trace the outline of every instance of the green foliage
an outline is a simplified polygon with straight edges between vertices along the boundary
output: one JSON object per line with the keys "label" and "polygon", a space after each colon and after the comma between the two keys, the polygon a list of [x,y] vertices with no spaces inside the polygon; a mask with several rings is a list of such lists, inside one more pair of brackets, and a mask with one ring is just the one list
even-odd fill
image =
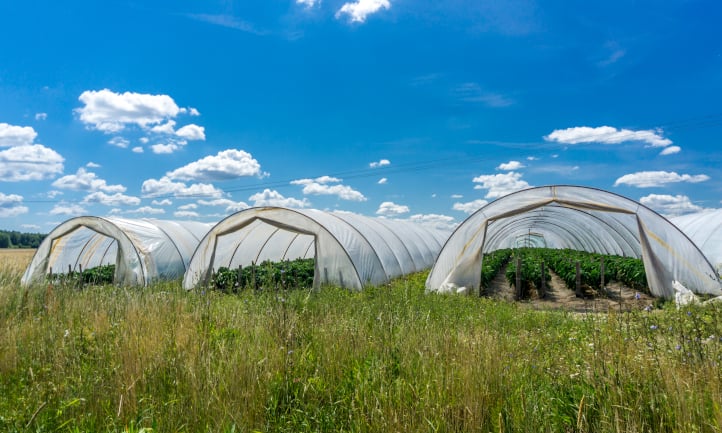
{"label": "green foliage", "polygon": [[508,249],[501,249],[490,253],[484,254],[482,261],[481,278],[481,288],[484,289],[488,288],[490,284],[502,268],[508,263],[512,253],[512,250]]}
{"label": "green foliage", "polygon": [[40,244],[46,235],[37,233],[24,233],[13,231],[0,230],[0,248],[38,248]]}
{"label": "green foliage", "polygon": [[258,265],[253,264],[244,268],[234,269],[222,267],[215,272],[211,280],[210,287],[225,292],[236,293],[244,289],[278,289],[283,290],[309,288],[313,286],[315,263],[314,259],[298,259],[291,261],[277,262],[265,261]]}
{"label": "green foliage", "polygon": [[54,284],[69,285],[84,285],[89,284],[98,285],[113,284],[115,273],[115,265],[111,264],[85,269],[82,272],[74,271],[67,273],[54,274],[48,278],[48,281]]}
{"label": "green foliage", "polygon": [[544,260],[543,251],[545,250],[534,248],[522,248],[513,250],[513,254],[506,271],[506,278],[511,286],[516,286],[517,259],[521,259],[521,270],[520,274],[521,284],[521,288],[517,288],[519,297],[522,298],[528,298],[534,290],[538,295],[542,287],[542,280],[547,284],[552,279],[547,266],[542,274],[542,264]]}
{"label": "green foliage", "polygon": [[425,272],[357,292],[331,287],[316,290],[245,290],[232,297],[214,290],[185,292],[177,282],[155,284],[143,289],[92,285],[81,291],[46,285],[19,288],[20,269],[0,283],[0,432],[197,432],[378,432],[382,431],[499,432],[719,432],[722,428],[722,331],[722,304],[621,312],[579,314],[560,311],[537,311],[485,298],[427,294],[424,289]]}

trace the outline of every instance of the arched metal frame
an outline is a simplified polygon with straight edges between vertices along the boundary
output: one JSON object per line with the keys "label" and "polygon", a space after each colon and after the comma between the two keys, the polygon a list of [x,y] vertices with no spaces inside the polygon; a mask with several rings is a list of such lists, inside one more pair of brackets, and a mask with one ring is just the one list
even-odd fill
{"label": "arched metal frame", "polygon": [[688,237],[662,216],[637,202],[610,192],[586,187],[559,185],[533,188],[511,194],[486,205],[460,224],[444,245],[426,283],[427,291],[455,292],[462,287],[474,290],[479,289],[482,252],[489,252],[508,246],[515,237],[531,231],[541,233],[553,248],[569,248],[605,254],[615,254],[639,257],[643,260],[650,289],[653,295],[663,297],[674,297],[673,281],[677,281],[696,293],[720,295],[722,291],[719,279],[709,261]]}
{"label": "arched metal frame", "polygon": [[318,288],[324,284],[332,284],[355,289],[360,289],[369,284],[376,285],[388,282],[390,278],[421,270],[431,266],[441,246],[440,238],[444,239],[447,234],[409,222],[379,218],[372,218],[346,212],[328,212],[311,209],[291,209],[276,207],[261,207],[243,210],[227,217],[210,230],[200,243],[193,256],[183,282],[184,289],[192,289],[207,282],[213,272],[222,267],[236,268],[263,260],[279,261],[289,259],[315,257],[314,287]]}

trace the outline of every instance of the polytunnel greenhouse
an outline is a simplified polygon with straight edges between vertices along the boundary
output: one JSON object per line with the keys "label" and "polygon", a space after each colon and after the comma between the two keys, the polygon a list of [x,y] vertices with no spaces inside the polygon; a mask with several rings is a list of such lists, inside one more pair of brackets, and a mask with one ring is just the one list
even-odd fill
{"label": "polytunnel greenhouse", "polygon": [[689,237],[701,250],[707,257],[714,266],[718,275],[722,275],[722,209],[716,209],[672,218],[669,220],[673,223]]}
{"label": "polytunnel greenhouse", "polygon": [[127,219],[111,217],[105,218],[89,216],[83,216],[70,219],[60,224],[48,234],[37,250],[21,281],[25,285],[43,281],[49,273],[76,272],[100,266],[115,265],[114,283],[125,285],[146,285],[154,281],[175,279],[183,276],[193,253],[199,242],[212,226],[211,224],[189,221],[175,221],[148,219]]}
{"label": "polytunnel greenhouse", "polygon": [[240,211],[221,221],[209,231],[200,243],[191,260],[183,281],[184,288],[191,289],[208,282],[214,272],[223,267],[232,269],[269,261],[274,262],[307,258],[314,258],[313,288],[328,284],[361,290],[367,284],[376,285],[384,283],[395,277],[430,268],[449,233],[405,221],[381,218],[372,218],[346,212],[331,212],[309,209],[291,209],[276,207],[260,207]]}
{"label": "polytunnel greenhouse", "polygon": [[679,229],[659,214],[633,200],[602,190],[576,186],[545,186],[525,190],[510,194],[483,207],[460,224],[444,245],[425,285],[429,291],[451,292],[478,291],[480,287],[480,272],[483,255],[500,249],[530,246],[559,249],[566,248],[602,254],[642,258],[650,291],[654,296],[671,298],[675,296],[674,281],[680,283],[697,294],[722,295],[720,281],[712,265],[696,245]]}

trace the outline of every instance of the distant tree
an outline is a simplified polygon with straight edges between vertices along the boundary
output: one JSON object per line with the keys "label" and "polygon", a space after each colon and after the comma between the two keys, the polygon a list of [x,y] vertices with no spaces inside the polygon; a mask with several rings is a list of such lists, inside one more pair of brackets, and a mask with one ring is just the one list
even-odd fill
{"label": "distant tree", "polygon": [[8,248],[12,245],[10,243],[10,238],[8,234],[6,233],[0,233],[0,248]]}

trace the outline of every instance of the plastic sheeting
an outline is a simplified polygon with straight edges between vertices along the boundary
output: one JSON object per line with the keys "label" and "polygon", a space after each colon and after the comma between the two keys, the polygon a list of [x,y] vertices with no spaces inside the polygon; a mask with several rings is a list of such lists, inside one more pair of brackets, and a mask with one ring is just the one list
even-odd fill
{"label": "plastic sheeting", "polygon": [[717,209],[670,218],[670,221],[683,231],[703,252],[714,266],[718,275],[722,275],[722,209]]}
{"label": "plastic sheeting", "polygon": [[276,262],[301,258],[315,258],[314,288],[319,288],[323,284],[332,284],[344,287],[359,289],[368,284],[385,284],[390,278],[430,268],[449,233],[408,222],[381,218],[372,218],[346,212],[330,212],[308,209],[290,209],[275,207],[259,207],[241,211],[226,218],[211,229],[199,245],[191,260],[183,281],[184,288],[191,289],[207,282],[213,272],[221,267],[234,268],[260,263],[265,260]]}
{"label": "plastic sheeting", "polygon": [[47,273],[64,273],[69,270],[78,271],[104,265],[115,265],[115,282],[124,285],[145,285],[158,280],[168,280],[182,277],[195,249],[202,238],[213,225],[199,222],[144,219],[135,220],[111,217],[105,218],[84,216],[71,219],[61,224],[51,231],[38,248],[21,281],[25,285],[44,280]]}
{"label": "plastic sheeting", "polygon": [[525,235],[530,245],[544,245],[549,248],[568,248],[598,253],[642,258],[651,292],[654,296],[674,298],[673,282],[677,281],[696,293],[720,295],[722,291],[719,280],[713,267],[695,244],[670,222],[650,209],[630,199],[603,190],[574,186],[549,186],[528,189],[505,196],[485,206],[467,218],[454,232],[443,247],[426,283],[427,291],[455,292],[461,288],[478,291],[480,283],[480,271],[483,254],[503,248],[512,248],[524,244]]}

